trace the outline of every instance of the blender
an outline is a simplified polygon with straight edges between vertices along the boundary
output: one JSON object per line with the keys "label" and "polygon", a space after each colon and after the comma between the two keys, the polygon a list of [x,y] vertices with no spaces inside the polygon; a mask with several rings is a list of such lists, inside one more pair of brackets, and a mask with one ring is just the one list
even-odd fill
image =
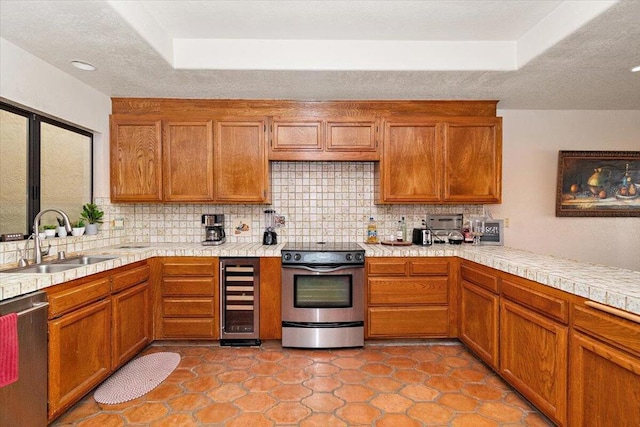
{"label": "blender", "polygon": [[263,235],[263,245],[273,245],[277,244],[277,234],[275,231],[275,219],[274,214],[275,216],[276,211],[272,209],[264,210],[265,216],[265,231]]}

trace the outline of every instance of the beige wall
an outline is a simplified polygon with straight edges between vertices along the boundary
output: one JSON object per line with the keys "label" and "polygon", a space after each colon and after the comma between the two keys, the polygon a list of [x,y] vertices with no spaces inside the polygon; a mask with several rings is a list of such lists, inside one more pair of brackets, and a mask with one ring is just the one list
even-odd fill
{"label": "beige wall", "polygon": [[593,111],[503,110],[498,114],[503,116],[503,205],[487,206],[496,218],[510,218],[510,228],[505,230],[505,245],[535,252],[636,270],[640,270],[640,218],[603,218],[555,217],[555,206],[558,150],[640,150],[640,111]]}
{"label": "beige wall", "polygon": [[[555,218],[555,190],[558,150],[640,150],[640,111],[587,111],[503,110],[498,113],[504,117],[503,205],[487,205],[496,218],[510,218],[510,227],[506,231],[506,244],[513,247],[590,262],[594,262],[640,271],[640,218]],[[109,98],[6,41],[0,38],[0,96],[25,106],[95,131],[94,148],[94,195],[106,197],[109,193],[108,138],[108,116],[111,108]],[[404,209],[399,207],[390,212],[381,208],[385,215],[395,216]],[[164,212],[178,212],[183,207],[167,206]],[[114,210],[125,212],[138,210],[130,205]],[[354,214],[359,218],[368,214],[361,206]],[[287,202],[294,206],[303,205],[305,200]],[[230,215],[236,208],[228,207]],[[353,224],[358,230],[362,224]],[[253,219],[260,225],[261,219]],[[426,205],[425,211],[433,209]],[[419,208],[412,208],[410,214]]]}

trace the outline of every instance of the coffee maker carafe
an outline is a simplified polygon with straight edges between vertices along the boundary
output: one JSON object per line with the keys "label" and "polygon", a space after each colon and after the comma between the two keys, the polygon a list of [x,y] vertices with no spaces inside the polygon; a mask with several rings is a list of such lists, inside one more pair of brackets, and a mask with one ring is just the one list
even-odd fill
{"label": "coffee maker carafe", "polygon": [[205,229],[205,238],[201,243],[206,246],[211,245],[222,245],[226,240],[224,229],[224,214],[202,214],[202,223]]}

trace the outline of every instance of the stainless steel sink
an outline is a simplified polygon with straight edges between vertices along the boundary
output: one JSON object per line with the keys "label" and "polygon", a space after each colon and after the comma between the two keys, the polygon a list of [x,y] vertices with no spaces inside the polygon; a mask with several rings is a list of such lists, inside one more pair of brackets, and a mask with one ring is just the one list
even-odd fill
{"label": "stainless steel sink", "polygon": [[69,258],[62,260],[56,260],[36,265],[31,265],[24,267],[19,267],[1,271],[0,273],[33,273],[48,274],[60,272],[88,265],[96,264],[102,262],[117,258],[117,256],[101,255],[83,255]]}
{"label": "stainless steel sink", "polygon": [[60,272],[80,267],[83,265],[78,263],[74,264],[67,263],[69,264],[45,264],[33,265],[25,267],[21,267],[0,271],[0,273],[34,273],[47,274]]}
{"label": "stainless steel sink", "polygon": [[110,260],[118,257],[115,256],[98,255],[83,255],[85,256],[80,256],[68,258],[60,261],[56,261],[56,264],[72,264],[89,265]]}

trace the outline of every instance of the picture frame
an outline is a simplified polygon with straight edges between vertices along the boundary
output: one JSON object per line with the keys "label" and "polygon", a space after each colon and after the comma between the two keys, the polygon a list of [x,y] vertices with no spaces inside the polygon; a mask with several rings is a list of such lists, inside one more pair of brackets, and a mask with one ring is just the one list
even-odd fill
{"label": "picture frame", "polygon": [[556,199],[556,217],[631,217],[640,216],[640,151],[559,151]]}
{"label": "picture frame", "polygon": [[504,246],[504,219],[488,219],[484,221],[484,232],[480,239],[480,244],[484,246],[485,245]]}

